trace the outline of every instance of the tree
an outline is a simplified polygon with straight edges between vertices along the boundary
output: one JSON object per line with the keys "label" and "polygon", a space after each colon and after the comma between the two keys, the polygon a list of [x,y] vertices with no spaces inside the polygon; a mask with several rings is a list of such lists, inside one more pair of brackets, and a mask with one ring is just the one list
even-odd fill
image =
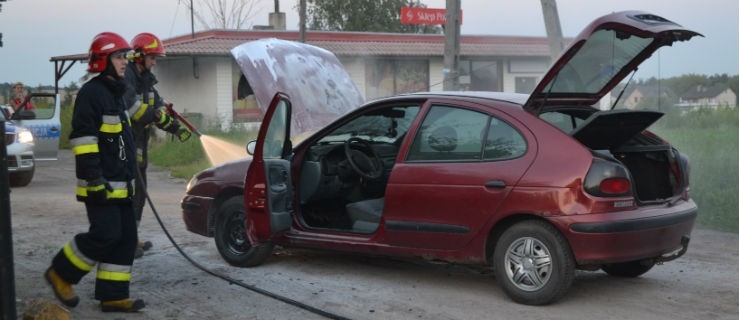
{"label": "tree", "polygon": [[77,83],[73,81],[72,82],[62,90],[66,93],[62,100],[66,103],[71,103],[72,102],[74,97],[77,93],[79,89],[79,87]]}
{"label": "tree", "polygon": [[193,15],[204,29],[242,29],[251,18],[256,14],[255,5],[256,1],[248,0],[193,0],[189,1],[185,0],[178,0],[180,4],[183,4],[189,8],[192,2],[194,7]]}
{"label": "tree", "polygon": [[409,0],[354,0],[350,1],[342,0],[308,0],[306,23],[309,30],[345,31],[383,32],[406,33],[441,33],[442,29],[437,25],[419,25],[401,24],[401,7],[420,7],[424,8],[427,6],[417,1]]}
{"label": "tree", "polygon": [[734,75],[728,79],[728,87],[732,89],[737,96],[737,103],[739,106],[739,75]]}

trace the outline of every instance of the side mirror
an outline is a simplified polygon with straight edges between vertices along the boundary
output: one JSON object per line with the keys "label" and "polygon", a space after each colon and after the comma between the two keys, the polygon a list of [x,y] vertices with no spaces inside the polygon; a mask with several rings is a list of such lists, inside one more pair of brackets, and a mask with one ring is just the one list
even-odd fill
{"label": "side mirror", "polygon": [[256,145],[256,140],[251,140],[246,146],[246,150],[247,154],[252,155],[253,157],[255,149]]}
{"label": "side mirror", "polygon": [[23,109],[24,110],[19,110],[15,112],[12,116],[12,119],[21,120],[31,120],[36,118],[36,114],[35,112],[31,110],[27,110]]}

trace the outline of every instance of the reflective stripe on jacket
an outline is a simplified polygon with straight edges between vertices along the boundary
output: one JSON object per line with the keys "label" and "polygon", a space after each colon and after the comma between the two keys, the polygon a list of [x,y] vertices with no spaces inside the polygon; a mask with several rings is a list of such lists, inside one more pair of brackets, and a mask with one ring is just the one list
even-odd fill
{"label": "reflective stripe on jacket", "polygon": [[70,141],[76,162],[76,174],[78,181],[76,188],[77,199],[81,201],[88,201],[88,191],[95,191],[90,189],[87,182],[103,178],[114,190],[107,192],[107,202],[130,202],[133,195],[133,181],[136,175],[135,150],[133,135],[130,119],[122,97],[126,87],[124,80],[114,80],[105,76],[99,75],[89,81],[82,86],[75,101],[70,137]]}

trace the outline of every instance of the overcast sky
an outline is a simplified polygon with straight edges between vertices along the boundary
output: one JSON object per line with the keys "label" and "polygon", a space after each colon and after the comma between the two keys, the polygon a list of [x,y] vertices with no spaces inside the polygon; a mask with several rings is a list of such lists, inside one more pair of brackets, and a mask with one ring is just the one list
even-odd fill
{"label": "overcast sky", "polygon": [[[0,83],[21,81],[30,86],[54,84],[54,64],[48,60],[53,56],[86,53],[94,35],[104,31],[114,31],[129,40],[139,32],[151,32],[164,39],[191,33],[190,18],[187,8],[177,0],[11,0],[1,3],[0,24],[4,45],[0,50]],[[710,75],[724,73],[731,75],[739,74],[739,0],[620,0],[616,1],[594,0],[558,0],[557,5],[564,36],[572,37],[595,18],[615,11],[630,10],[648,11],[678,23],[705,36],[664,48],[642,66],[635,78],[645,78],[654,76],[669,77],[691,73]],[[461,34],[496,35],[546,36],[540,0],[462,0],[463,20]],[[298,30],[297,0],[281,0],[279,10],[286,13],[288,30]],[[274,9],[274,0],[255,0],[258,11],[249,25],[267,25],[267,14]],[[59,84],[64,86],[84,75],[85,65],[76,63]],[[444,8],[446,0],[420,0],[430,8]],[[196,22],[196,31],[203,30]]]}

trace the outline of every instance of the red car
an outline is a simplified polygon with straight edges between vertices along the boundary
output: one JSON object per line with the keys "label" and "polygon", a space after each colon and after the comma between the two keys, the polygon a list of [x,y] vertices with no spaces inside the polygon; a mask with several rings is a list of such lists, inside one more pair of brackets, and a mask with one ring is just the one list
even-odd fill
{"label": "red car", "polygon": [[[685,254],[698,210],[689,193],[689,158],[646,128],[663,116],[660,112],[629,110],[598,110],[597,102],[658,48],[700,35],[656,15],[635,11],[610,14],[591,23],[571,44],[530,95],[487,92],[432,92],[403,95],[372,101],[357,108],[355,89],[332,55],[315,47],[272,39],[247,43],[232,51],[261,106],[269,106],[257,138],[246,147],[253,157],[206,170],[194,176],[182,201],[183,217],[189,231],[213,237],[224,260],[235,266],[256,266],[269,258],[274,246],[326,249],[378,255],[410,256],[473,264],[491,264],[501,287],[516,302],[535,305],[552,303],[564,295],[573,282],[576,269],[600,270],[615,276],[636,277],[650,270],[655,264],[675,259]],[[305,131],[314,132],[294,146],[287,137],[294,137]],[[320,121],[337,115],[338,119],[325,125]]]}

